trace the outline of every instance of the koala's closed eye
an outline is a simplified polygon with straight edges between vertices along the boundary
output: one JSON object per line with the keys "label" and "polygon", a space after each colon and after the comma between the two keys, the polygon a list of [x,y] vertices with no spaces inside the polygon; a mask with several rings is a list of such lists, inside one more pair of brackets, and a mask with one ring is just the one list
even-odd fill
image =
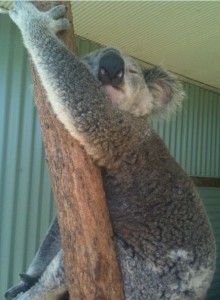
{"label": "koala's closed eye", "polygon": [[138,74],[138,72],[132,69],[129,69],[128,71],[133,74]]}

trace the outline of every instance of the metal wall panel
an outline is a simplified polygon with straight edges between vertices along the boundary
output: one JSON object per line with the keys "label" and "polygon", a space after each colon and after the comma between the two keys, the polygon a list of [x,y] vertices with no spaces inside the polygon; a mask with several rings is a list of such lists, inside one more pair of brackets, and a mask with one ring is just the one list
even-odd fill
{"label": "metal wall panel", "polygon": [[170,151],[182,167],[186,170],[189,175],[205,177],[220,177],[220,122],[219,118],[220,112],[220,95],[211,91],[205,89],[188,83],[184,83],[184,88],[186,92],[186,99],[184,100],[182,109],[178,111],[176,115],[172,116],[169,120],[163,121],[153,120],[153,126],[163,139]]}
{"label": "metal wall panel", "polygon": [[220,280],[220,188],[211,188],[199,187],[198,191],[202,199],[209,216],[210,221],[212,225],[214,233],[216,239],[217,253],[217,258],[216,269],[212,284],[210,289],[208,293],[207,300],[219,300],[220,298],[220,284],[219,286]]}
{"label": "metal wall panel", "polygon": [[[0,299],[3,299],[3,294],[8,287],[18,282],[18,274],[26,269],[47,229],[54,212],[49,179],[44,153],[38,119],[33,100],[33,92],[31,86],[31,81],[26,52],[22,45],[20,35],[16,27],[12,24],[7,16],[1,16],[0,21],[0,198]],[[219,163],[219,123],[218,118],[220,106],[219,95],[210,92],[190,84],[185,84],[190,96],[185,102],[183,110],[168,122],[163,121],[157,122],[153,120],[153,125],[164,139],[172,152],[186,169],[193,175],[220,176]],[[207,189],[207,193],[212,192],[215,199],[215,207],[212,211],[213,205],[209,195],[204,192],[204,199],[207,203],[218,242],[220,238],[220,225],[216,210],[219,209],[219,190],[213,189]],[[98,48],[98,44],[93,44],[77,39],[77,45],[80,53],[84,54]],[[219,289],[216,285],[214,294],[219,295]],[[215,300],[220,298],[209,298]]]}
{"label": "metal wall panel", "polygon": [[48,173],[44,157],[44,153],[38,119],[33,100],[33,95],[30,72],[26,52],[21,42],[21,38],[16,27],[12,24],[7,16],[1,16],[0,19],[0,175],[0,290],[0,299],[3,299],[3,293],[9,285],[18,281],[18,274],[25,270],[45,233],[53,213],[53,205],[51,201],[51,193]]}

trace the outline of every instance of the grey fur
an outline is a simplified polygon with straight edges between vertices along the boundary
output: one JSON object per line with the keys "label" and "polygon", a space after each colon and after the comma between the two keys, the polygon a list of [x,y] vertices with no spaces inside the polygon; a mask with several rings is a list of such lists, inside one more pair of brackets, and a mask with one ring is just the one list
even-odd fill
{"label": "grey fur", "polygon": [[[78,139],[95,161],[100,166],[114,232],[117,254],[122,274],[126,300],[153,300],[204,299],[211,282],[215,267],[215,244],[210,224],[200,199],[191,181],[169,153],[163,142],[150,126],[147,121],[149,115],[180,104],[184,94],[182,88],[175,76],[159,67],[144,70],[130,57],[118,50],[110,48],[102,49],[87,56],[81,61],[67,50],[57,38],[55,32],[67,28],[68,20],[62,18],[66,9],[61,5],[45,13],[38,11],[30,2],[16,1],[10,15],[21,30],[25,44],[32,57],[48,95],[49,100],[57,116],[71,134]],[[17,300],[58,299],[67,290],[65,279],[58,226],[55,220],[48,233],[36,257],[27,272],[26,276],[22,275],[23,282],[8,291],[7,296],[12,297],[21,292]],[[97,77],[106,75],[104,69],[100,70],[100,62],[103,56],[112,52],[125,68],[115,75],[120,82],[115,86],[108,84],[101,84]]]}

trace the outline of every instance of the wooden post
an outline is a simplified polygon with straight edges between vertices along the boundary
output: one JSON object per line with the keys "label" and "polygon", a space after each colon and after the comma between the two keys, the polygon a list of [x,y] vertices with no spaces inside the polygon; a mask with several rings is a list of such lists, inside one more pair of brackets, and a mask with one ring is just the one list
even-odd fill
{"label": "wooden post", "polygon": [[[112,236],[113,235],[104,195],[100,173],[83,149],[69,134],[55,116],[49,104],[46,100],[46,94],[42,87],[36,71],[32,63],[32,69],[36,103],[38,111],[52,183],[52,187],[56,202],[58,213],[58,219],[61,233],[62,245],[64,251],[65,269],[71,299],[119,300],[124,299],[121,283],[121,277],[116,258]],[[72,20],[70,2],[58,1],[48,2],[34,1],[35,5],[42,10],[47,9],[55,4],[65,4],[68,9],[68,18]],[[61,35],[67,46],[74,51],[73,28]]]}

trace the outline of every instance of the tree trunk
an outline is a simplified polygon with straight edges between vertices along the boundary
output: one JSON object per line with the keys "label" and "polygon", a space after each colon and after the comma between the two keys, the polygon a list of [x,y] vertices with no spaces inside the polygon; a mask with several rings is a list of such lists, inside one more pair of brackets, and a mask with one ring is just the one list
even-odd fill
{"label": "tree trunk", "polygon": [[[64,252],[65,270],[71,299],[77,300],[78,299],[117,300],[124,299],[121,283],[121,277],[116,258],[114,243],[112,239],[113,234],[110,222],[101,180],[100,172],[85,152],[83,148],[74,140],[57,119],[50,106],[35,69],[32,63],[32,69],[36,103],[38,110],[43,137],[51,178],[53,192],[56,200],[58,219],[61,233],[62,245]],[[68,18],[72,20],[70,2],[48,2],[34,1],[35,5],[42,10],[48,9],[51,5],[64,3],[68,8]],[[67,46],[74,51],[73,30],[72,28],[61,35]]]}

